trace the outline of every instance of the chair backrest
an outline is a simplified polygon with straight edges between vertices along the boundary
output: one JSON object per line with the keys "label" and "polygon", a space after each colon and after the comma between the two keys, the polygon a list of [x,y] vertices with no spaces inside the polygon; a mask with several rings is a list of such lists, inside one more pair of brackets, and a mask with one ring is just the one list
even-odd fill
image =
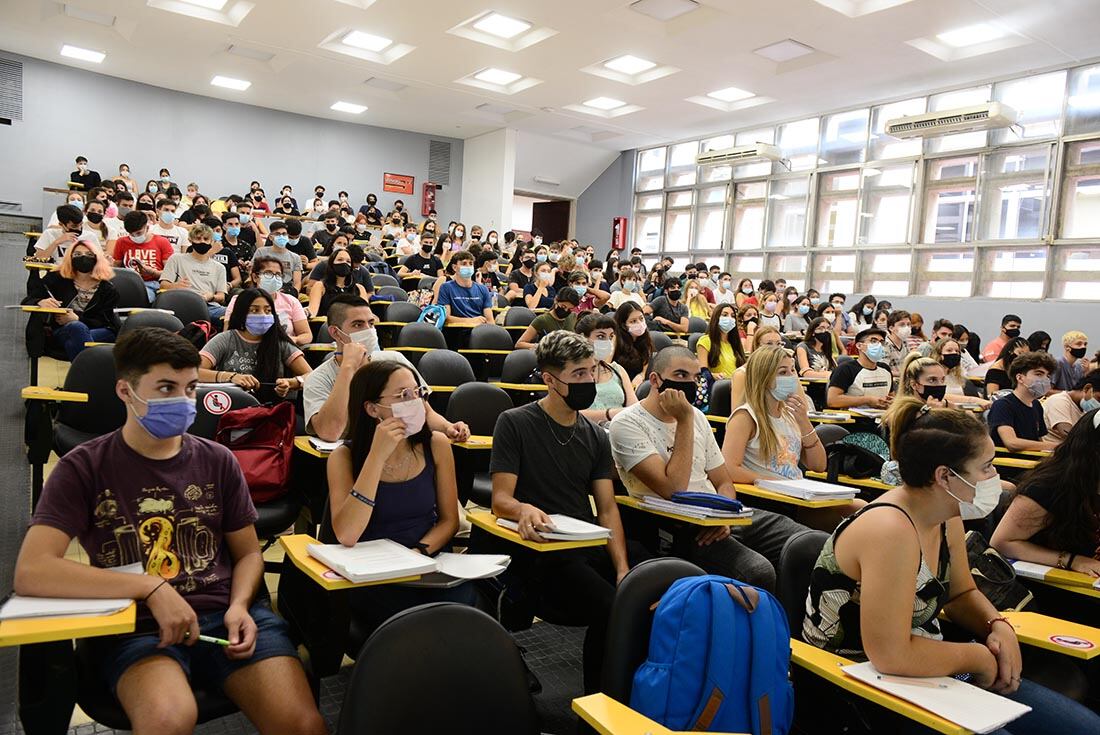
{"label": "chair backrest", "polygon": [[385,321],[409,323],[414,322],[419,318],[421,311],[420,307],[407,301],[396,301],[385,308]]}
{"label": "chair backrest", "polygon": [[115,392],[116,377],[112,345],[99,345],[82,350],[73,361],[66,375],[63,388],[67,391],[86,393],[89,400],[85,403],[61,402],[57,417],[58,422],[79,431],[101,436],[120,427],[126,422],[126,408]]}
{"label": "chair backrest", "polygon": [[643,380],[638,386],[636,390],[636,395],[639,400],[646,398],[649,394],[652,386],[649,380]]}
{"label": "chair backrest", "polygon": [[149,293],[142,278],[132,269],[120,267],[115,267],[111,282],[119,295],[118,308],[129,308],[146,307],[150,304]]}
{"label": "chair backrest", "polygon": [[688,332],[702,334],[706,332],[708,325],[707,320],[697,317],[691,316],[693,317],[689,317]]}
{"label": "chair backrest", "polygon": [[815,427],[816,432],[821,441],[823,446],[828,446],[841,440],[849,434],[848,430],[842,426],[833,424],[820,424]]}
{"label": "chair backrest", "polygon": [[534,311],[522,306],[511,306],[505,313],[504,326],[528,326],[534,320],[535,316]]}
{"label": "chair backrest", "polygon": [[394,285],[384,285],[375,288],[375,296],[385,299],[391,300],[395,302],[403,301],[407,301],[408,295],[405,291],[398,286]]}
{"label": "chair backrest", "polygon": [[407,324],[400,329],[397,338],[396,345],[400,347],[404,346],[425,347],[443,349],[448,349],[443,333],[432,324],[415,322]]}
{"label": "chair backrest", "polygon": [[693,353],[696,352],[697,345],[699,341],[704,335],[704,333],[691,333],[688,338],[688,347]]}
{"label": "chair backrest", "polygon": [[400,288],[400,284],[396,278],[388,274],[373,274],[371,278],[373,286],[377,289],[386,286],[395,287]]}
{"label": "chair backrest", "polygon": [[[358,656],[350,678],[337,727],[338,735],[389,735],[396,732],[471,735],[505,730],[518,735],[534,735],[540,731],[520,652],[510,634],[490,616],[473,607],[452,603],[431,603],[402,611],[387,620],[370,636]],[[476,662],[477,676],[471,675],[471,662]]]}
{"label": "chair backrest", "polygon": [[658,352],[664,348],[672,345],[672,340],[668,335],[663,332],[651,330],[648,332],[652,342],[654,353]]}
{"label": "chair backrest", "polygon": [[514,350],[514,342],[509,332],[502,327],[494,324],[484,324],[474,327],[471,331],[468,344],[470,349],[485,349]]}
{"label": "chair backrest", "polygon": [[183,324],[175,315],[153,310],[132,313],[124,319],[118,335],[120,337],[127,332],[146,327],[157,327],[166,329],[173,332],[178,332],[183,329]]}
{"label": "chair backrest", "polygon": [[211,440],[215,438],[218,423],[222,415],[230,410],[260,405],[258,400],[237,385],[201,385],[196,392],[197,416],[188,433]]}
{"label": "chair backrest", "polygon": [[456,352],[446,349],[441,349],[429,352],[423,355],[418,363],[417,368],[426,383],[432,386],[458,386],[477,380],[467,359]]}
{"label": "chair backrest", "polygon": [[727,379],[717,380],[712,386],[710,397],[708,414],[718,416],[729,416],[731,412],[731,380]]}
{"label": "chair backrest", "polygon": [[417,288],[421,290],[431,290],[434,286],[437,278],[429,276],[423,276],[417,283]]}
{"label": "chair backrest", "polygon": [[793,535],[785,542],[780,554],[777,576],[777,597],[786,611],[792,637],[801,640],[801,634],[805,613],[806,599],[813,567],[829,535],[825,532],[806,529]]}
{"label": "chair backrest", "polygon": [[210,321],[209,311],[206,303],[198,293],[187,289],[174,289],[158,294],[154,306],[158,308],[169,310],[185,325],[198,321]]}
{"label": "chair backrest", "polygon": [[632,568],[618,585],[609,618],[601,685],[602,692],[623,703],[629,703],[635,672],[647,657],[655,605],[674,582],[681,578],[704,575],[705,571],[690,562],[674,557],[665,557],[645,561]]}
{"label": "chair backrest", "polygon": [[534,351],[525,349],[517,349],[505,357],[501,378],[502,382],[511,383],[533,383],[538,382],[531,376],[537,365]]}
{"label": "chair backrest", "polygon": [[464,421],[470,428],[471,435],[492,436],[498,415],[514,407],[512,401],[505,390],[486,383],[470,382],[457,387],[450,397],[446,411],[446,417],[450,422]]}

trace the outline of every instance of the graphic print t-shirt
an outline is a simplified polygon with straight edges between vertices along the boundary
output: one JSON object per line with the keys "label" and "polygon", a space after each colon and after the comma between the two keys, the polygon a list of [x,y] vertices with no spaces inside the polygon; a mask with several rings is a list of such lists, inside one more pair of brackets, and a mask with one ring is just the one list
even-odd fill
{"label": "graphic print t-shirt", "polygon": [[[167,580],[199,614],[223,610],[228,606],[231,587],[232,560],[223,536],[255,522],[257,515],[237,460],[225,446],[186,434],[179,454],[168,460],[153,460],[138,454],[125,443],[120,429],[84,443],[67,453],[49,476],[31,523],[53,527],[77,538],[94,566],[107,568],[142,562],[146,573]],[[139,618],[151,617],[144,604],[139,609]]]}

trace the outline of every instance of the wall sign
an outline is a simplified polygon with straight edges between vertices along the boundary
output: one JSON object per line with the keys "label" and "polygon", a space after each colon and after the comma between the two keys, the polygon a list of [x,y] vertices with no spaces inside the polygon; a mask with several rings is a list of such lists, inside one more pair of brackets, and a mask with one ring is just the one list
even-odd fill
{"label": "wall sign", "polygon": [[414,192],[414,176],[389,173],[384,173],[383,182],[383,191],[412,195]]}

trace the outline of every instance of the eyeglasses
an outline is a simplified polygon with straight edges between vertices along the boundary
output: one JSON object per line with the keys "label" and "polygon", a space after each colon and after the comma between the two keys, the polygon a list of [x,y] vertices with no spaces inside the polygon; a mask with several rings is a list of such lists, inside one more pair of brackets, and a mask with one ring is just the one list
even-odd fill
{"label": "eyeglasses", "polygon": [[416,388],[406,388],[398,393],[385,396],[380,396],[380,398],[392,398],[396,402],[404,402],[418,398],[422,399],[427,397],[431,391],[425,386],[419,386]]}

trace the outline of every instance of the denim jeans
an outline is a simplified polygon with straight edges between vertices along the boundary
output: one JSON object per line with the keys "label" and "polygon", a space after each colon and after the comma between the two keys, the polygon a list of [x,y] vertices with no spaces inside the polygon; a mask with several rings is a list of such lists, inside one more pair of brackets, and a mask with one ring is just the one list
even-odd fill
{"label": "denim jeans", "polygon": [[113,330],[105,328],[90,328],[82,322],[77,320],[53,329],[53,336],[65,351],[67,359],[71,362],[85,347],[85,342],[115,342],[116,335]]}
{"label": "denim jeans", "polygon": [[1061,735],[1094,735],[1100,732],[1100,715],[1081,704],[1059,693],[1023,678],[1017,691],[1007,697],[1012,700],[1031,707],[1033,711],[1008,724],[1005,728],[995,731],[993,735],[1047,735],[1054,733]]}
{"label": "denim jeans", "polygon": [[215,303],[208,303],[208,309],[211,322],[217,322],[226,312],[225,306]]}

